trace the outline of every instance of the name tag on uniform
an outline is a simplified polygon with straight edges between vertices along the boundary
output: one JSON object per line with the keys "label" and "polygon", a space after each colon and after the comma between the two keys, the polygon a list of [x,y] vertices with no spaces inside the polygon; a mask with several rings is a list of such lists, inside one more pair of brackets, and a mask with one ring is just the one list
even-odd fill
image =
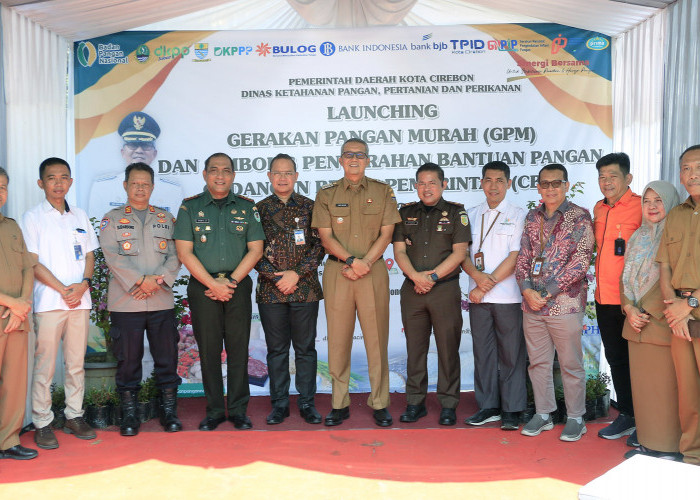
{"label": "name tag on uniform", "polygon": [[295,244],[298,245],[304,245],[305,243],[305,239],[304,230],[302,229],[295,229],[294,232]]}
{"label": "name tag on uniform", "polygon": [[350,205],[347,203],[338,203],[337,202],[336,207],[347,207]]}

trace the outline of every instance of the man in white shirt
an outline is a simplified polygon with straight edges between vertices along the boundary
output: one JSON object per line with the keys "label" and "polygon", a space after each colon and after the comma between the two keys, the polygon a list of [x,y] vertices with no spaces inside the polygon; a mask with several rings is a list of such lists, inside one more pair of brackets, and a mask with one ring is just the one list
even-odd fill
{"label": "man in white shirt", "polygon": [[94,250],[99,247],[97,238],[85,211],[69,206],[65,197],[73,181],[68,163],[60,158],[48,158],[40,164],[38,185],[45,193],[45,201],[24,213],[21,226],[28,250],[38,261],[35,267],[34,302],[36,342],[32,390],[32,419],[36,429],[35,441],[40,448],[53,449],[58,447],[58,442],[50,426],[52,419],[50,385],[54,375],[57,350],[62,339],[65,364],[66,423],[63,431],[82,439],[95,439],[96,433],[83,421],[84,367],[91,303],[89,288],[94,268]]}
{"label": "man in white shirt", "polygon": [[512,183],[509,166],[500,160],[485,164],[482,170],[481,186],[486,196],[486,201],[467,210],[472,232],[472,243],[469,257],[463,262],[463,268],[470,277],[469,293],[470,305],[469,311],[475,367],[474,378],[476,400],[480,411],[465,420],[465,424],[476,425],[501,420],[501,428],[505,430],[518,430],[520,412],[526,408],[526,350],[522,326],[521,295],[514,273],[526,212],[504,199]]}

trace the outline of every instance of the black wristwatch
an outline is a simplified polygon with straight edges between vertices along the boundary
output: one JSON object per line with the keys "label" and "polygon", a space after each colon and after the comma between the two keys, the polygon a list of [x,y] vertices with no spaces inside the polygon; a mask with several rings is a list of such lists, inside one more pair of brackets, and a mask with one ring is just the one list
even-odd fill
{"label": "black wristwatch", "polygon": [[351,255],[345,260],[345,264],[349,266],[352,266],[353,263],[356,258],[355,256]]}
{"label": "black wristwatch", "polygon": [[[87,277],[85,277],[81,280],[84,281],[86,281],[89,287],[90,285],[91,287],[92,282],[91,278]],[[696,301],[697,303],[697,300]]]}
{"label": "black wristwatch", "polygon": [[687,303],[689,307],[693,308],[697,308],[700,304],[700,303],[697,298],[691,295],[692,296],[687,297]]}
{"label": "black wristwatch", "polygon": [[433,282],[437,282],[439,278],[438,274],[434,272],[428,276],[430,277],[430,278]]}

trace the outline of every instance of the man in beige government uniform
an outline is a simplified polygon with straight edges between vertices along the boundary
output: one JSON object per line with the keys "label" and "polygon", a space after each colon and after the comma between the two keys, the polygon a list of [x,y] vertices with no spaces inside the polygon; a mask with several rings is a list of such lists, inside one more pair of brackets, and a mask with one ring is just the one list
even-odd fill
{"label": "man in beige government uniform", "polygon": [[329,371],[332,378],[332,410],[324,421],[327,426],[339,425],[349,417],[349,386],[351,353],[356,314],[359,319],[365,345],[371,390],[367,404],[374,409],[373,415],[377,426],[388,426],[392,424],[392,418],[388,411],[389,399],[388,341],[389,319],[389,286],[388,271],[382,256],[391,239],[395,223],[401,221],[393,191],[387,184],[364,176],[365,170],[369,164],[368,145],[360,139],[350,139],[342,145],[339,161],[345,174],[343,178],[319,190],[313,210],[312,227],[317,228],[323,245],[329,255],[323,275],[323,283],[328,333],[328,353]]}

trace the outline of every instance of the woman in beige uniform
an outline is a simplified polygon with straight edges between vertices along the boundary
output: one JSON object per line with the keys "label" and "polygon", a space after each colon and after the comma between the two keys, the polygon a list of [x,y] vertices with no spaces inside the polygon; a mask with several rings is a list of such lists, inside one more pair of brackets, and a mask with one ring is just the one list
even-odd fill
{"label": "woman in beige uniform", "polygon": [[632,390],[639,447],[626,453],[626,458],[639,454],[674,460],[679,459],[679,440],[681,435],[678,413],[678,398],[674,367],[671,355],[670,345],[672,334],[663,313],[665,307],[659,283],[659,266],[655,259],[665,222],[666,214],[679,203],[679,196],[675,187],[666,181],[652,181],[644,188],[642,200],[642,225],[630,238],[626,249],[624,270],[621,279],[621,304],[626,317],[622,335],[628,341]]}

